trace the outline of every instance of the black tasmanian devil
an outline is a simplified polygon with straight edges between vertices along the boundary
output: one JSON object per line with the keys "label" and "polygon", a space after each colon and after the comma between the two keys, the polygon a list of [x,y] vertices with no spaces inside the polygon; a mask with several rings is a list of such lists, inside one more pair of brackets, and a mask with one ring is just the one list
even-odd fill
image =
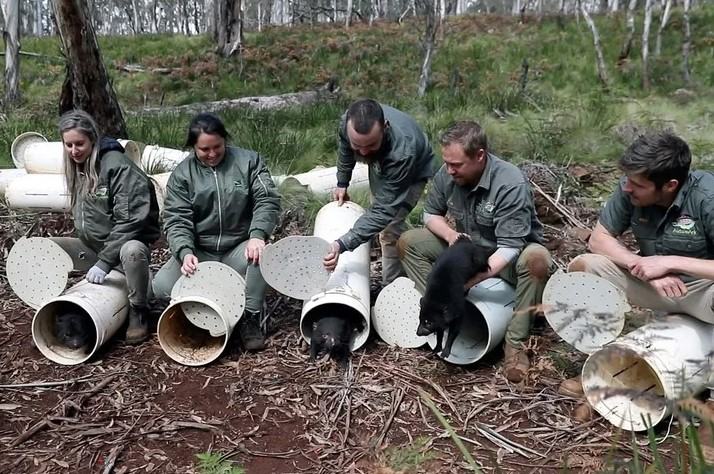
{"label": "black tasmanian devil", "polygon": [[328,354],[332,359],[336,361],[343,367],[347,365],[351,351],[351,342],[354,336],[363,329],[363,321],[359,318],[349,315],[329,314],[335,310],[328,305],[325,305],[325,309],[320,308],[315,310],[320,312],[313,321],[312,332],[310,340],[310,358],[314,361],[322,354]]}
{"label": "black tasmanian devil", "polygon": [[[488,259],[492,251],[474,243],[466,236],[460,236],[455,243],[446,249],[436,261],[428,277],[425,293],[420,302],[419,326],[416,335],[423,336],[436,332],[437,342],[434,352],[441,351],[441,357],[446,358],[450,356],[453,343],[460,329],[463,318],[466,312],[466,284],[475,275],[489,270]],[[448,336],[442,352],[443,332],[448,328]]]}
{"label": "black tasmanian devil", "polygon": [[93,323],[90,317],[82,310],[71,304],[67,304],[58,308],[57,314],[54,320],[54,335],[58,343],[70,349],[77,350],[90,351],[94,345],[96,340],[96,331]]}

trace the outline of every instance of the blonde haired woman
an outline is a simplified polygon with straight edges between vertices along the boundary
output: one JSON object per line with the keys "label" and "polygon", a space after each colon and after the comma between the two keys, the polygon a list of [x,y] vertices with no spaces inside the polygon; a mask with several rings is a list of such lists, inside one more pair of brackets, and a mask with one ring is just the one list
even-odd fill
{"label": "blonde haired woman", "polygon": [[126,274],[130,306],[126,343],[136,344],[148,339],[148,292],[150,281],[150,253],[148,245],[161,235],[158,221],[159,209],[152,182],[138,166],[128,159],[121,144],[113,138],[101,137],[94,119],[84,111],[74,110],[62,115],[59,120],[59,130],[63,144],[65,176],[70,198],[77,238],[52,238],[72,257],[75,270],[86,271],[86,279],[93,284],[103,284],[107,274],[114,268]]}

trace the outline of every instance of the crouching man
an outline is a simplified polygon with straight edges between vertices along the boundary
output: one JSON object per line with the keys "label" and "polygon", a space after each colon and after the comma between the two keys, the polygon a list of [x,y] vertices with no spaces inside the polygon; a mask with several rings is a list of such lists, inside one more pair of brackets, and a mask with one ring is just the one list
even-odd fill
{"label": "crouching man", "polygon": [[[589,250],[594,253],[579,256],[570,263],[568,270],[589,272],[605,278],[623,291],[631,304],[668,313],[688,314],[705,322],[714,324],[714,230],[714,174],[701,171],[690,171],[691,153],[687,143],[673,134],[665,132],[641,136],[625,151],[619,161],[619,165],[624,174],[602,212],[589,240]],[[558,391],[569,396],[579,397],[583,395],[581,379],[577,377],[562,382]],[[617,238],[628,229],[632,230],[639,247],[639,253],[630,252]],[[587,405],[582,405],[574,416],[583,422],[593,414]],[[710,434],[707,443],[712,442]]]}
{"label": "crouching man", "polygon": [[[497,275],[516,287],[516,300],[514,315],[506,333],[504,372],[509,382],[520,383],[531,365],[522,344],[528,339],[532,322],[548,278],[556,268],[547,249],[540,244],[542,237],[542,226],[537,218],[530,187],[520,169],[488,152],[486,132],[475,122],[463,121],[452,124],[442,135],[440,141],[444,163],[435,176],[428,192],[424,209],[425,229],[414,229],[403,234],[398,243],[400,259],[407,276],[414,281],[418,290],[423,294],[427,277],[437,257],[462,234],[468,235],[475,243],[495,251],[489,259],[490,271],[478,274],[473,284]],[[455,222],[455,230],[447,221],[447,213]]]}

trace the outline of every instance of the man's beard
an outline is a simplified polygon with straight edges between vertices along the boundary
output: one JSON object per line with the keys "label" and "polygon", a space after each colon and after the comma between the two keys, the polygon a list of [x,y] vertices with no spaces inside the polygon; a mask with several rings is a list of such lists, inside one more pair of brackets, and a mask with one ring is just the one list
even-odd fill
{"label": "man's beard", "polygon": [[360,163],[363,163],[369,166],[370,165],[378,161],[378,154],[376,153],[365,156],[355,152],[354,155],[356,161]]}

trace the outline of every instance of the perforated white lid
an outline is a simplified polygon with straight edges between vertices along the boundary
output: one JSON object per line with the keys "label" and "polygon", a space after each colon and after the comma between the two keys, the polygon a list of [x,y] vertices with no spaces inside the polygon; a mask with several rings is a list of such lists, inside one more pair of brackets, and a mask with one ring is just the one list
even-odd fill
{"label": "perforated white lid", "polygon": [[6,268],[8,280],[12,289],[18,297],[32,308],[37,309],[46,302],[62,293],[67,286],[68,274],[73,268],[72,258],[59,246],[48,238],[38,237],[26,238],[22,237],[14,244],[8,256]]}
{"label": "perforated white lid", "polygon": [[39,142],[47,142],[47,139],[39,133],[35,132],[24,132],[15,138],[11,145],[11,156],[16,168],[24,168],[25,156],[27,149],[31,144]]}
{"label": "perforated white lid", "polygon": [[323,267],[323,259],[329,251],[329,243],[321,238],[312,236],[289,236],[265,247],[261,258],[260,269],[266,282],[272,287],[281,293],[296,299],[305,300],[324,290],[331,274]]}
{"label": "perforated white lid", "polygon": [[[227,265],[220,262],[210,261],[199,262],[195,273],[189,277],[181,276],[172,289],[171,296],[173,300],[195,296],[199,296],[211,300],[219,306],[226,317],[235,324],[241,317],[245,308],[245,280],[239,273]],[[209,331],[212,336],[216,337],[225,333],[226,327],[220,315],[208,306],[191,302],[182,302],[181,307],[188,320],[196,326]]]}
{"label": "perforated white lid", "polygon": [[416,332],[419,325],[420,300],[421,296],[413,281],[405,277],[399,277],[382,289],[377,298],[372,311],[372,320],[374,327],[381,339],[391,345],[404,348],[415,348],[423,345],[428,341],[426,336],[417,336]]}
{"label": "perforated white lid", "polygon": [[551,277],[544,290],[543,299],[544,313],[550,325],[560,337],[580,351],[591,354],[605,344],[614,340],[623,331],[625,320],[625,313],[630,310],[625,294],[613,284],[604,278],[585,272],[558,272]]}

